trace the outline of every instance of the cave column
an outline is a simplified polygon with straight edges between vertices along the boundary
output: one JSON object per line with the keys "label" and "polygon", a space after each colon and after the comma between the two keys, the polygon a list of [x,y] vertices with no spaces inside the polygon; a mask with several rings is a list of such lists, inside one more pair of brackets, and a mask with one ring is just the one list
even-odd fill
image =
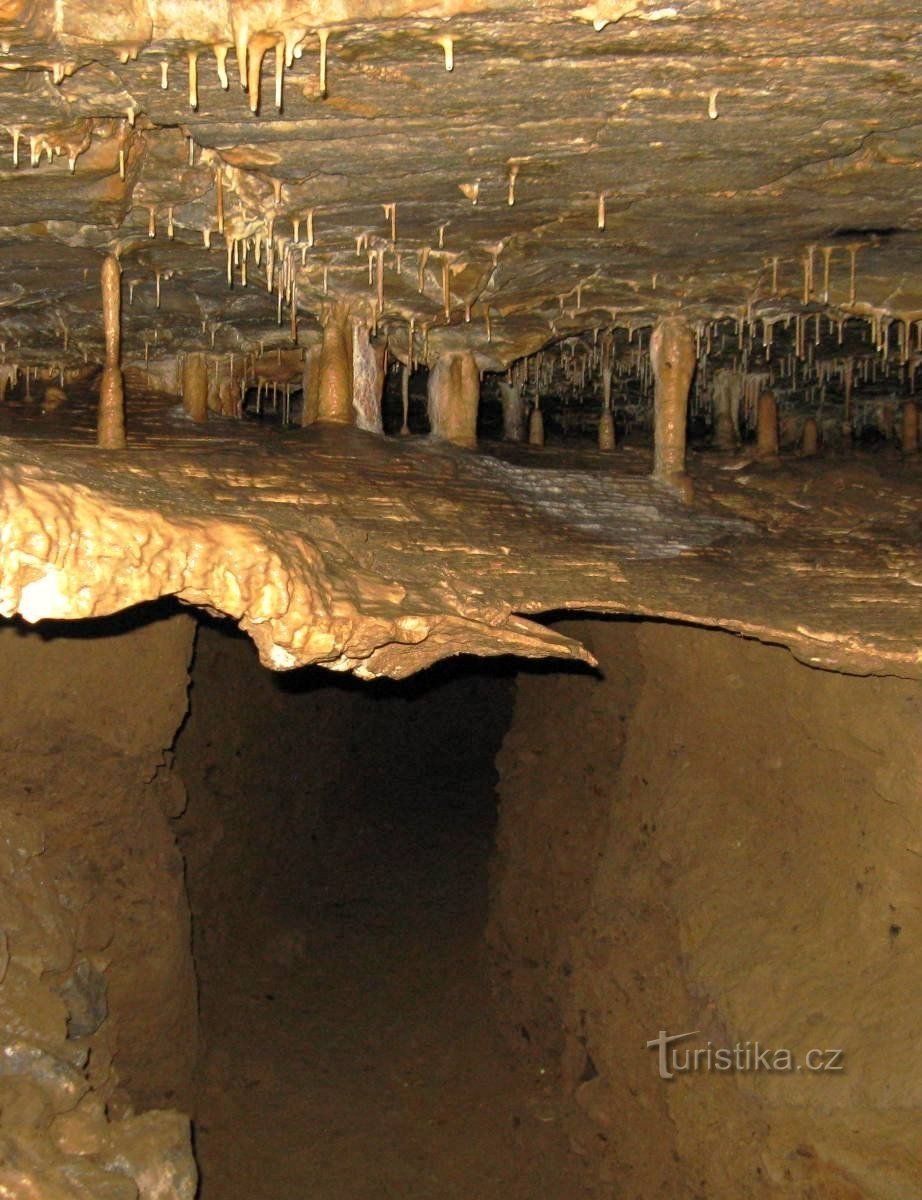
{"label": "cave column", "polygon": [[448,441],[460,446],[475,447],[480,391],[479,373],[474,355],[468,352],[441,355],[430,371],[428,385],[428,406],[431,436],[436,439]]}
{"label": "cave column", "polygon": [[352,342],[347,313],[343,307],[338,306],[327,311],[324,323],[319,373],[319,397],[317,420],[325,422],[351,425],[356,421],[352,400]]}
{"label": "cave column", "polygon": [[385,344],[375,346],[371,341],[368,325],[358,321],[353,324],[353,357],[352,364],[353,386],[352,400],[355,413],[355,422],[360,429],[383,435],[382,412],[382,399],[384,386]]}
{"label": "cave column", "polygon": [[696,361],[694,332],[681,318],[670,317],[660,320],[653,332],[650,342],[650,355],[655,384],[654,397],[654,462],[653,479],[679,490],[686,499],[691,499],[691,484],[685,470],[687,408],[688,396]]}
{"label": "cave column", "polygon": [[105,342],[105,362],[100,387],[97,432],[97,442],[100,447],[110,449],[125,448],[124,388],[120,360],[120,333],[121,279],[120,266],[115,255],[110,254],[103,261],[101,272],[102,308]]}

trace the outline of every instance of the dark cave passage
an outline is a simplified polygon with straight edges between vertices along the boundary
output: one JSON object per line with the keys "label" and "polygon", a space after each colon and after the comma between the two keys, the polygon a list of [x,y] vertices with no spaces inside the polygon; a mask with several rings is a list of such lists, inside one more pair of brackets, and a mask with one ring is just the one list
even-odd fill
{"label": "dark cave passage", "polygon": [[457,1198],[479,1196],[567,1198],[582,1193],[578,1163],[556,1121],[551,1071],[517,1061],[501,1035],[492,1003],[483,933],[487,918],[488,866],[496,825],[496,755],[511,719],[514,675],[502,666],[460,663],[403,684],[361,685],[314,670],[279,677],[263,671],[248,640],[207,624],[200,627],[192,678],[190,715],[177,744],[177,765],[190,794],[178,837],[186,862],[200,993],[202,1057],[192,1112],[204,1200],[363,1199],[380,1196]]}

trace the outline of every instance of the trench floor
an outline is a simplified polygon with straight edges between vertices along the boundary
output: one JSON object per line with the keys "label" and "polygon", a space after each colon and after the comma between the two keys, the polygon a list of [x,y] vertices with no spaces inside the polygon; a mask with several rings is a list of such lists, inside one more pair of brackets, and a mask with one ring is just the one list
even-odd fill
{"label": "trench floor", "polygon": [[291,910],[278,899],[276,932],[257,946],[242,928],[232,951],[200,964],[205,1049],[196,1124],[196,1146],[203,1177],[202,1200],[571,1200],[602,1195],[589,1182],[588,1167],[569,1150],[554,1080],[548,1070],[521,1061],[502,1038],[492,1011],[483,940],[490,820],[473,812],[463,789],[444,785],[406,820],[370,819],[360,824],[346,859],[305,887]]}

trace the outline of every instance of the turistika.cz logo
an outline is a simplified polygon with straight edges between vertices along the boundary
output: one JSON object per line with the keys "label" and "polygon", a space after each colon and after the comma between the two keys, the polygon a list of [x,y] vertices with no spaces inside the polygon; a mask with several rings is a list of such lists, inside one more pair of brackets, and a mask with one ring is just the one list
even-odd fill
{"label": "turistika.cz logo", "polygon": [[810,1048],[801,1057],[789,1049],[764,1047],[757,1041],[747,1041],[729,1046],[716,1046],[709,1040],[702,1046],[687,1045],[688,1039],[700,1036],[700,1031],[692,1031],[675,1034],[660,1029],[657,1037],[646,1042],[646,1048],[657,1050],[659,1078],[670,1080],[681,1074],[720,1072],[754,1073],[759,1072],[793,1073],[805,1070],[812,1073],[839,1072],[844,1069],[844,1050],[835,1048]]}

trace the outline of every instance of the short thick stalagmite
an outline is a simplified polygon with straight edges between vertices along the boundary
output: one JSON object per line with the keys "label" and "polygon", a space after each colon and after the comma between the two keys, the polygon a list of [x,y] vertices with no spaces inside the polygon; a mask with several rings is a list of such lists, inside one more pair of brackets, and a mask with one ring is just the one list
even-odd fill
{"label": "short thick stalagmite", "polygon": [[183,362],[182,377],[182,399],[185,412],[195,423],[203,423],[207,420],[208,410],[208,375],[204,355],[193,353],[186,356]]}
{"label": "short thick stalagmite", "polygon": [[696,360],[694,332],[683,320],[673,317],[661,320],[653,331],[650,343],[650,356],[655,383],[654,404],[654,478],[680,491],[686,498],[690,498],[691,486],[685,471],[687,401]]}
{"label": "short thick stalagmite", "polygon": [[355,412],[352,399],[352,364],[353,360],[352,333],[345,310],[334,308],[327,313],[323,328],[323,338],[320,363],[318,421],[350,425],[355,423]]}
{"label": "short thick stalagmite", "polygon": [[108,449],[122,449],[126,446],[124,405],[124,387],[120,363],[121,271],[117,258],[110,254],[104,260],[101,272],[102,307],[105,342],[105,363],[100,386],[97,433],[97,442],[100,447]]}
{"label": "short thick stalagmite", "polygon": [[376,345],[371,342],[368,326],[357,321],[353,326],[353,405],[355,412],[355,422],[360,429],[379,434],[383,434],[382,415],[382,399],[384,383],[384,366],[385,344]]}
{"label": "short thick stalagmite", "polygon": [[429,373],[428,390],[428,405],[431,434],[434,438],[467,447],[475,447],[480,390],[479,374],[474,354],[463,352],[441,356]]}
{"label": "short thick stalagmite", "polygon": [[768,460],[776,458],[779,450],[777,402],[774,395],[771,391],[763,391],[759,397],[757,412],[757,443],[756,452],[758,458]]}
{"label": "short thick stalagmite", "polygon": [[807,418],[804,423],[802,434],[801,453],[803,457],[812,457],[816,455],[818,451],[818,430],[817,421],[813,418]]}

